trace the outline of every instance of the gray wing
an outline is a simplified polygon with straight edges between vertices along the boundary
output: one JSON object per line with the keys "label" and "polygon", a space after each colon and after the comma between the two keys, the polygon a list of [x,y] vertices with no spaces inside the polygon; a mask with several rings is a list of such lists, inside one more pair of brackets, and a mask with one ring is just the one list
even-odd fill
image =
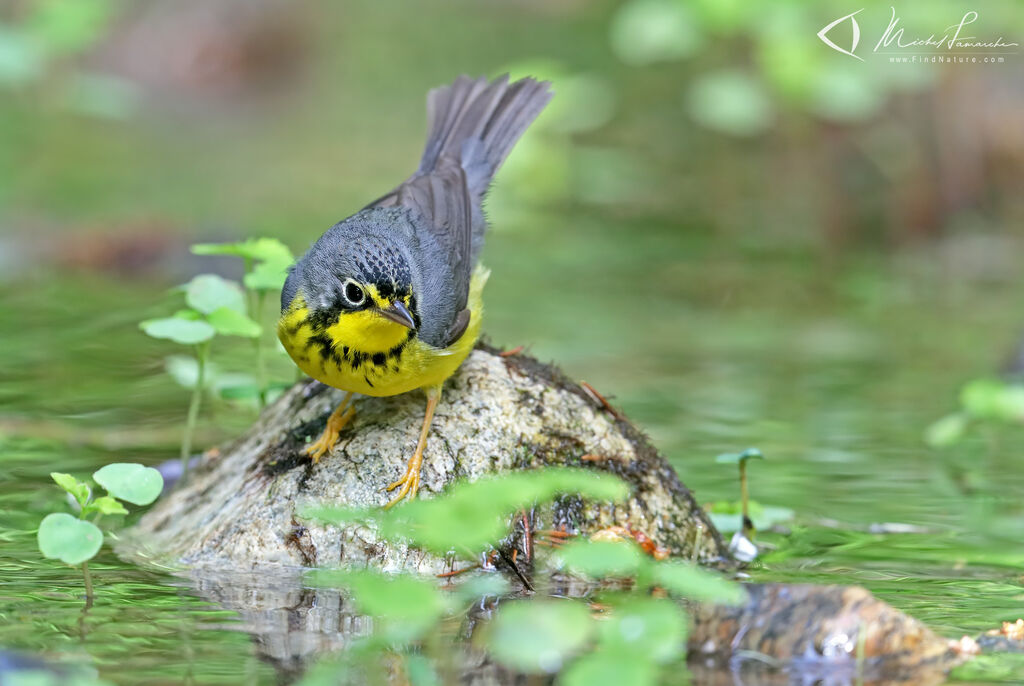
{"label": "gray wing", "polygon": [[436,168],[429,174],[413,177],[385,196],[374,203],[371,207],[405,206],[412,209],[426,220],[426,228],[448,257],[453,280],[456,314],[466,307],[472,270],[472,226],[473,216],[470,193],[468,189],[464,169],[456,162],[452,161]]}
{"label": "gray wing", "polygon": [[417,211],[425,219],[433,236],[449,257],[454,281],[455,305],[453,319],[448,325],[451,336],[461,335],[468,322],[465,312],[473,265],[482,243],[485,225],[480,204],[494,175],[516,142],[551,98],[548,83],[525,78],[510,84],[506,75],[490,82],[485,78],[458,77],[452,84],[432,90],[427,96],[428,138],[418,171],[400,186],[373,203],[369,207],[405,206]]}

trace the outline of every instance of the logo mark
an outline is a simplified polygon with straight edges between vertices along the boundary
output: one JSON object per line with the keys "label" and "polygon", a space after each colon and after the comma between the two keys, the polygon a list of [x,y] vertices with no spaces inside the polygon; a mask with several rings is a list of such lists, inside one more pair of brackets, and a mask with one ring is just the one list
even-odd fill
{"label": "logo mark", "polygon": [[[841,53],[862,61],[865,61],[854,53],[859,43],[860,37],[860,27],[854,16],[864,10],[862,9],[834,20],[819,31],[817,35],[827,46]],[[827,37],[827,34],[835,27],[846,20],[850,20],[852,27],[852,43],[849,50],[840,47]]]}

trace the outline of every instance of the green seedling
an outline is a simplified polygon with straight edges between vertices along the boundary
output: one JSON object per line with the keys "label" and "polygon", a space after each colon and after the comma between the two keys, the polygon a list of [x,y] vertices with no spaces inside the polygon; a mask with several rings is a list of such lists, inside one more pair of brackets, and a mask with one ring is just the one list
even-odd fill
{"label": "green seedling", "polygon": [[[268,238],[256,238],[232,243],[212,244],[197,244],[192,246],[192,253],[199,255],[223,255],[239,257],[244,260],[244,272],[243,283],[246,293],[246,310],[249,317],[259,323],[262,319],[267,295],[280,291],[287,277],[288,269],[294,261],[294,257],[288,247],[276,239]],[[266,370],[265,336],[259,335],[254,338],[256,358],[257,381],[256,385],[260,409],[266,405],[269,387]]]}
{"label": "green seedling", "polygon": [[146,334],[154,338],[170,340],[194,348],[196,375],[189,406],[186,424],[180,451],[182,466],[181,484],[185,483],[188,473],[188,465],[192,452],[193,437],[206,384],[206,376],[211,342],[216,335],[260,338],[262,327],[247,315],[244,294],[239,284],[215,275],[198,275],[183,287],[187,308],[180,310],[170,317],[143,321],[139,326]]}
{"label": "green seedling", "polygon": [[[732,533],[743,530],[742,501],[721,501],[712,502],[706,509],[716,529],[723,533]],[[795,514],[793,509],[763,504],[751,498],[748,505],[749,511],[749,518],[753,524],[755,530],[764,530],[781,523],[792,520]]]}
{"label": "green seedling", "polygon": [[[538,570],[566,573],[594,583],[597,595],[586,598],[518,598],[500,601],[494,619],[479,631],[479,643],[500,665],[525,674],[546,675],[558,673],[555,683],[563,686],[659,683],[684,656],[687,621],[686,608],[671,598],[653,596],[654,588],[676,597],[730,604],[742,603],[746,596],[741,586],[691,564],[653,559],[632,540],[596,541],[579,538],[536,560]],[[616,478],[576,469],[553,468],[510,474],[457,485],[434,499],[407,503],[391,510],[344,510],[327,506],[305,508],[306,517],[342,524],[367,523],[386,539],[408,543],[441,554],[454,551],[456,555],[477,559],[509,534],[509,515],[567,493],[578,493],[594,501],[619,501],[629,493],[625,483]],[[306,576],[312,585],[346,588],[359,611],[373,617],[374,633],[355,643],[342,657],[333,657],[309,671],[302,686],[343,682],[342,676],[378,668],[380,651],[387,651],[406,672],[435,673],[430,655],[444,652],[441,626],[482,596],[507,597],[511,589],[503,578],[490,575],[462,576],[455,587],[413,575],[391,575],[367,570],[317,569]],[[596,615],[587,604],[599,601],[604,610]]]}
{"label": "green seedling", "polygon": [[740,453],[726,453],[716,456],[716,462],[722,464],[738,464],[740,481],[741,499],[742,529],[744,535],[750,536],[754,530],[753,522],[750,517],[748,482],[746,470],[746,463],[752,459],[764,460],[764,456],[758,448],[750,448]]}
{"label": "green seedling", "polygon": [[60,512],[48,514],[40,524],[37,536],[38,546],[43,556],[49,559],[58,559],[70,566],[81,566],[86,592],[87,601],[92,603],[93,589],[88,563],[100,550],[105,535],[97,525],[102,517],[110,515],[127,515],[128,511],[121,501],[140,506],[150,505],[159,496],[163,488],[163,478],[157,470],[135,463],[112,463],[93,473],[93,479],[108,495],[97,496],[89,483],[79,481],[69,474],[54,472],[50,474],[56,484],[71,496],[77,506],[78,516]]}

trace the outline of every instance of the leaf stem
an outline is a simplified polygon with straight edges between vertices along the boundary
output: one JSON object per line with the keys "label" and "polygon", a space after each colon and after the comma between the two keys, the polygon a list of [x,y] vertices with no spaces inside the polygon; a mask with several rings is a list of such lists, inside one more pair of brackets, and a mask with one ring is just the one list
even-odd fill
{"label": "leaf stem", "polygon": [[205,370],[209,347],[208,341],[196,345],[197,369],[197,377],[190,402],[180,456],[183,470],[178,484],[183,485],[187,480],[189,464],[191,457],[193,436],[198,417],[205,385]]}
{"label": "leaf stem", "polygon": [[740,481],[741,495],[742,523],[743,533],[747,534],[754,529],[749,516],[749,503],[748,484],[746,470],[746,460],[739,460]]}
{"label": "leaf stem", "polygon": [[91,606],[93,601],[93,586],[91,576],[88,565],[88,562],[83,562],[81,566],[86,593],[87,606]]}
{"label": "leaf stem", "polygon": [[[259,408],[261,412],[265,408],[267,401],[267,381],[263,334],[261,330],[261,335],[255,339],[256,351],[257,373],[257,380],[259,392]],[[254,321],[260,322],[262,318],[261,316],[264,309],[265,291],[257,291],[255,301],[256,302],[255,311],[251,316]]]}

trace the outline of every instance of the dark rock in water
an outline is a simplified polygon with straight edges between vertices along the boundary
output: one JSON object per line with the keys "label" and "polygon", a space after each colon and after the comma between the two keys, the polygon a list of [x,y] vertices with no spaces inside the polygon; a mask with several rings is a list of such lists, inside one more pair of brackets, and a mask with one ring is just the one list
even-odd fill
{"label": "dark rock in water", "polygon": [[[418,392],[389,398],[358,398],[355,420],[344,430],[335,449],[315,466],[302,452],[307,440],[317,436],[342,393],[318,384],[299,383],[268,408],[248,433],[195,467],[188,484],[159,501],[126,536],[121,552],[137,559],[159,559],[164,563],[228,570],[247,570],[259,567],[330,566],[340,564],[367,565],[390,571],[442,572],[448,568],[444,559],[381,539],[364,526],[339,527],[299,521],[295,506],[311,501],[346,506],[381,506],[389,499],[384,487],[401,475],[418,436],[426,400]],[[672,555],[709,563],[728,559],[723,540],[676,474],[638,430],[585,389],[553,368],[521,355],[503,357],[488,349],[477,349],[447,385],[433,422],[425,457],[420,497],[430,497],[458,478],[476,479],[491,473],[548,466],[576,466],[617,475],[632,486],[631,498],[616,505],[589,503],[570,497],[549,517],[571,533],[589,534],[611,526],[629,527]]]}
{"label": "dark rock in water", "polygon": [[829,684],[888,683],[938,684],[944,682],[946,672],[962,660],[948,639],[940,638],[919,621],[877,599],[861,587],[772,584],[748,584],[749,603],[740,607],[701,605],[693,609],[693,629],[688,638],[688,651],[693,661],[713,672],[725,665],[749,677],[744,683],[825,683]]}

